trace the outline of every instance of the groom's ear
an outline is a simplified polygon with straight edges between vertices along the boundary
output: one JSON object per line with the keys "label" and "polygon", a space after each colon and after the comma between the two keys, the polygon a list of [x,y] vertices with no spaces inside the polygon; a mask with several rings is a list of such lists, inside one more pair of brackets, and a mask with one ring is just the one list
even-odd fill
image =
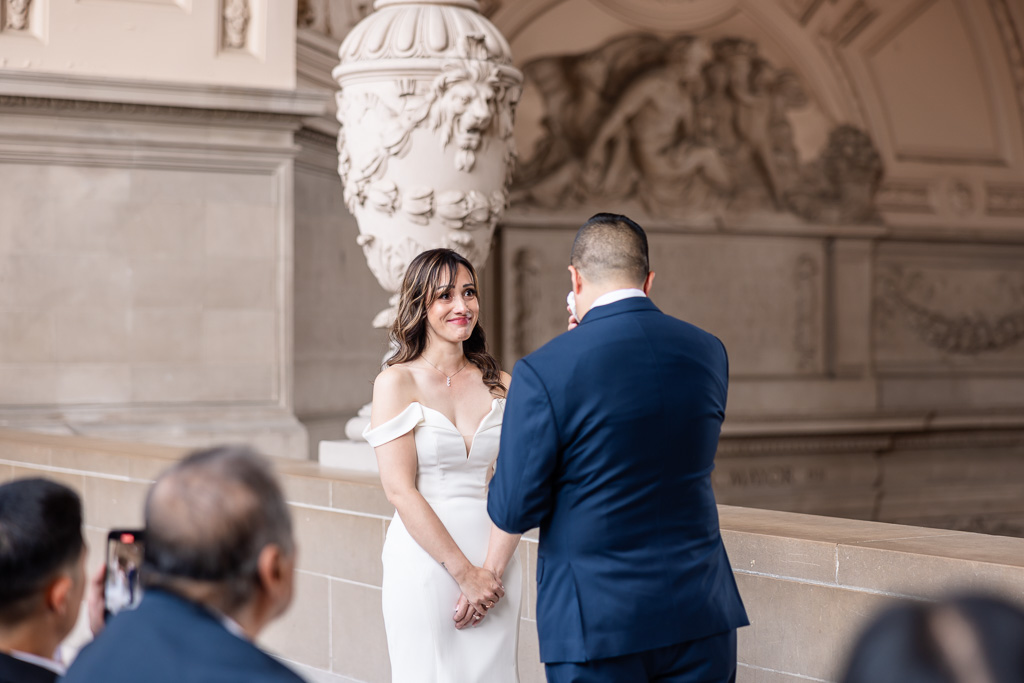
{"label": "groom's ear", "polygon": [[572,290],[576,295],[580,294],[582,287],[582,279],[578,270],[573,266],[569,264],[568,268],[571,278],[571,284]]}
{"label": "groom's ear", "polygon": [[655,277],[655,271],[650,271],[647,276],[644,283],[642,288],[645,294],[649,296],[652,288]]}

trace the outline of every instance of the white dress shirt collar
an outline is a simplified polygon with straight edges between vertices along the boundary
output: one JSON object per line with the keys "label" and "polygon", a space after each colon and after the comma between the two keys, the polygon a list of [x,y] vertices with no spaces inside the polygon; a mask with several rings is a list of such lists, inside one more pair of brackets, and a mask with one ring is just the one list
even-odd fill
{"label": "white dress shirt collar", "polygon": [[65,668],[59,662],[33,654],[15,650],[11,650],[8,654],[15,659],[46,669],[55,673],[59,676],[64,676],[66,672]]}
{"label": "white dress shirt collar", "polygon": [[640,297],[646,297],[646,295],[641,289],[633,288],[627,288],[611,291],[603,294],[596,299],[591,306],[591,310],[600,306],[610,304],[624,299]]}

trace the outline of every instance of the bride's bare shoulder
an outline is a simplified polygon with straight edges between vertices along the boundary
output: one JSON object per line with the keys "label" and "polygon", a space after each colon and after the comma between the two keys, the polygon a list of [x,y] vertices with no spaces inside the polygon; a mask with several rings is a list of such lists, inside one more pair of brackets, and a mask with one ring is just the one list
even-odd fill
{"label": "bride's bare shoulder", "polygon": [[390,402],[411,402],[415,394],[416,385],[412,370],[405,363],[385,368],[374,380],[373,398],[376,403],[380,398]]}

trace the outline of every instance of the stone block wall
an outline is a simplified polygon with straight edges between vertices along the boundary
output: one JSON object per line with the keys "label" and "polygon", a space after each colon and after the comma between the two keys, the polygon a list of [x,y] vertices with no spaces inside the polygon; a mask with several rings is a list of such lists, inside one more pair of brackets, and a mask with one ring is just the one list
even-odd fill
{"label": "stone block wall", "polygon": [[232,438],[253,440],[270,453],[306,457],[306,434],[292,414],[294,135],[302,117],[323,110],[323,93],[177,86],[0,72],[0,331],[0,424],[71,433],[98,433],[168,443],[193,444]]}

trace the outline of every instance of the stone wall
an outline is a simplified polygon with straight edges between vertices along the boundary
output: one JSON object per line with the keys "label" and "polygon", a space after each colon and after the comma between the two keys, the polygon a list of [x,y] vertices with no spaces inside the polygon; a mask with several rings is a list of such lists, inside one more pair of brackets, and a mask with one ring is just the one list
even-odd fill
{"label": "stone wall", "polygon": [[[837,681],[851,640],[875,611],[896,599],[932,599],[956,590],[985,590],[1024,603],[1024,539],[1019,539],[720,506],[722,533],[753,626],[739,631],[739,683]],[[333,683],[345,681],[384,683],[390,678],[385,635],[380,611],[381,553],[388,522],[393,513],[375,476],[275,459],[296,526],[299,555],[295,603],[283,619],[270,627],[261,639],[263,644],[314,682]],[[49,476],[70,485],[84,496],[90,568],[100,564],[107,529],[140,524],[143,495],[156,475],[182,454],[178,449],[90,439],[0,431],[0,481],[23,476]],[[536,624],[534,620],[536,540],[530,533],[519,544],[524,567],[524,599],[520,635],[520,672],[522,683],[541,683],[544,679],[537,652]],[[68,644],[77,648],[87,637],[84,616]]]}
{"label": "stone wall", "polygon": [[273,453],[306,457],[306,435],[292,415],[294,133],[303,117],[323,111],[323,93],[173,85],[0,71],[0,295],[0,423],[67,433],[100,433],[161,442],[192,444],[245,436]]}

